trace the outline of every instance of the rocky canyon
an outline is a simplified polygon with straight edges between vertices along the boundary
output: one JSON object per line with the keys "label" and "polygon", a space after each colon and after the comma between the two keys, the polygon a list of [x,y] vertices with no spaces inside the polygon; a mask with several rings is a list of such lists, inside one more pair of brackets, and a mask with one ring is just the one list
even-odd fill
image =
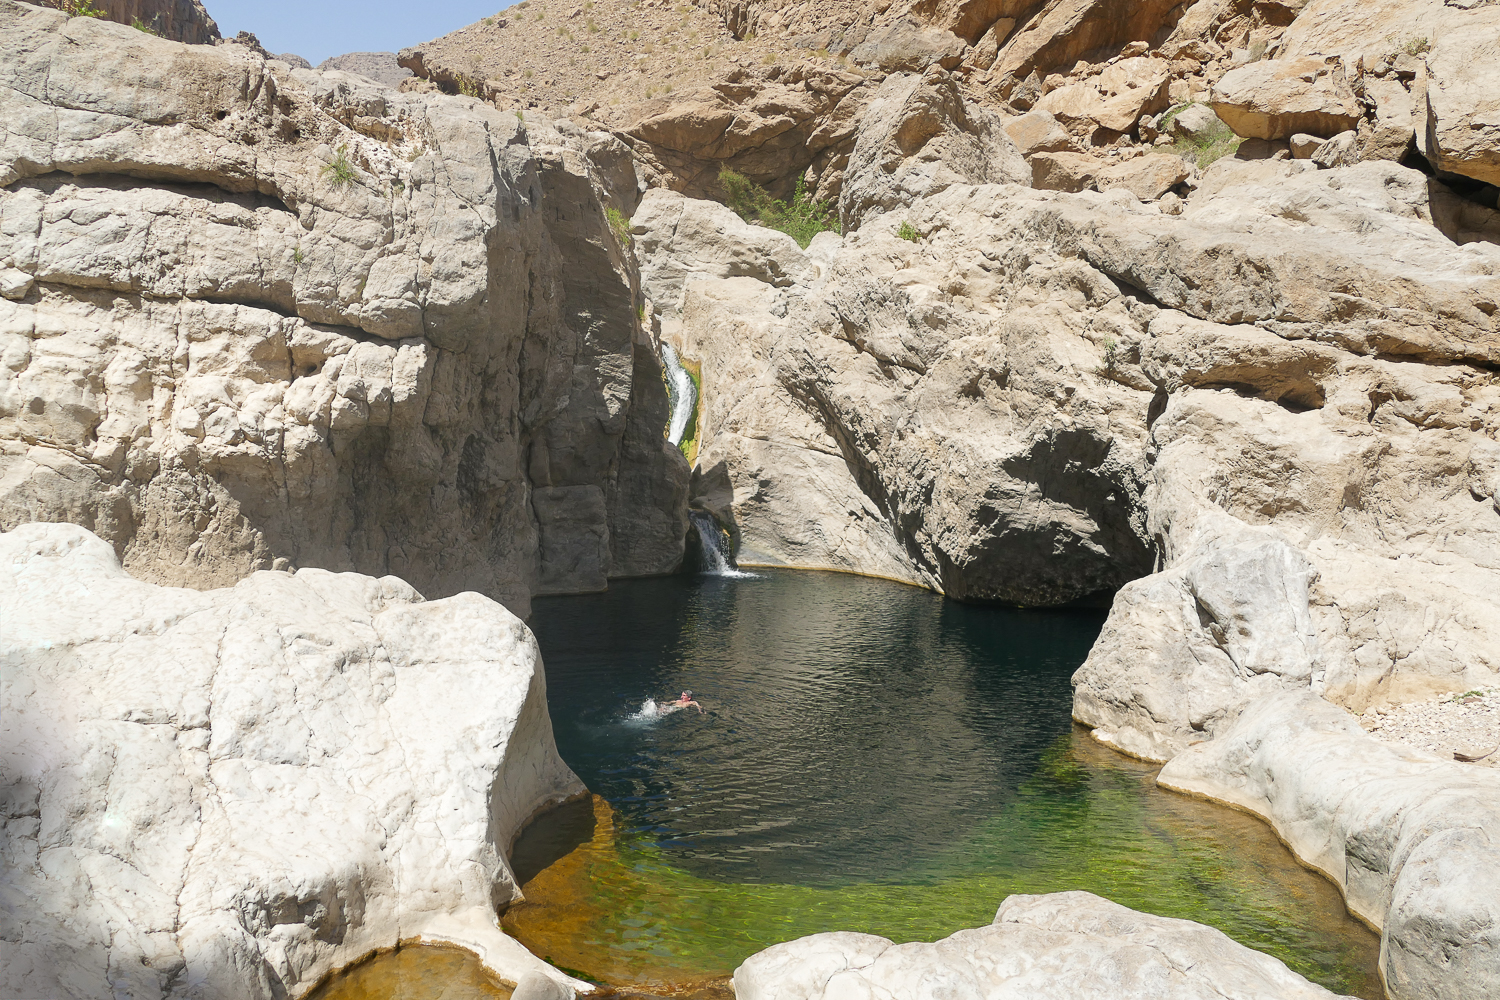
{"label": "rocky canyon", "polygon": [[[510,844],[537,811],[585,793],[556,751],[529,614],[532,600],[694,569],[690,516],[715,526],[740,565],[829,570],[900,580],[964,602],[1108,609],[1102,632],[1073,678],[1072,719],[1113,750],[1160,766],[1159,786],[1257,814],[1380,935],[1379,979],[1395,1000],[1500,998],[1500,775],[1473,742],[1412,747],[1365,732],[1358,718],[1495,690],[1500,679],[1500,5],[1488,0],[829,0],[532,0],[401,53],[396,88],[343,69],[310,70],[228,41],[197,5],[162,32],[0,0],[0,657],[5,665],[3,768],[9,919],[0,992],[20,996],[301,997],[339,967],[410,938],[464,944],[506,982],[587,991],[501,933],[495,918],[519,895]],[[741,965],[733,988],[746,997],[1310,997],[1334,995],[1214,930],[1074,893],[996,899],[995,923],[925,945],[836,932],[775,946]],[[693,373],[691,448],[668,441],[667,363]],[[815,233],[745,209],[744,190],[815,220]]]}

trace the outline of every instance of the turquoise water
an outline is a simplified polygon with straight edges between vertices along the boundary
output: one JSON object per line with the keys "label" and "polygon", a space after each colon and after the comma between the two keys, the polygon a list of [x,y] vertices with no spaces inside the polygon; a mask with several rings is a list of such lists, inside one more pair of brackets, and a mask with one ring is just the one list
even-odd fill
{"label": "turquoise water", "polygon": [[[1103,614],[967,606],[898,584],[837,574],[760,571],[757,579],[686,578],[616,582],[607,594],[537,600],[531,624],[542,646],[558,749],[597,797],[535,823],[516,847],[515,861],[528,901],[505,914],[505,928],[556,964],[614,984],[663,987],[711,981],[769,944],[824,930],[863,930],[900,940],[932,940],[988,921],[1005,895],[1084,889],[1146,911],[1203,921],[1339,992],[1379,998],[1375,936],[1347,915],[1333,886],[1300,866],[1258,819],[1157,790],[1152,768],[1105,751],[1070,723],[1070,678],[1099,631]],[[688,688],[704,710],[649,711]]]}

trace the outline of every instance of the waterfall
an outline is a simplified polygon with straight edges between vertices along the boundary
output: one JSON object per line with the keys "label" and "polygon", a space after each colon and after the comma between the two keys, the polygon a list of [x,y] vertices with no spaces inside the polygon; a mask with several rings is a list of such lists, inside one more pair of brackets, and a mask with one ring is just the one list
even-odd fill
{"label": "waterfall", "polygon": [[661,348],[667,376],[667,384],[671,414],[667,438],[672,445],[677,446],[682,443],[682,439],[697,403],[696,387],[691,376],[681,364],[677,354],[671,345],[663,342]]}
{"label": "waterfall", "polygon": [[700,541],[700,572],[705,575],[745,579],[757,578],[755,574],[740,571],[735,564],[726,535],[712,515],[703,510],[689,509],[690,521],[696,530]]}

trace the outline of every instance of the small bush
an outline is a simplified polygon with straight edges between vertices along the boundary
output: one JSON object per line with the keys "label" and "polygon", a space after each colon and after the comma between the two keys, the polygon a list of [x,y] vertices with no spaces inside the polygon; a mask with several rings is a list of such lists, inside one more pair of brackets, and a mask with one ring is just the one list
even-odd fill
{"label": "small bush", "polygon": [[161,32],[151,25],[141,21],[139,17],[132,17],[131,26],[137,30],[162,38]]}
{"label": "small bush", "polygon": [[473,98],[481,98],[483,95],[483,89],[479,81],[467,76],[460,76],[456,78],[455,83],[459,94]]}
{"label": "small bush", "polygon": [[792,236],[804,249],[818,233],[838,230],[838,223],[834,207],[828,201],[818,202],[806,191],[804,180],[799,177],[790,203],[773,198],[761,187],[735,171],[724,167],[718,177],[726,193],[726,204],[748,222],[756,222]]}
{"label": "small bush", "polygon": [[1116,371],[1121,359],[1118,344],[1113,338],[1106,337],[1102,342],[1103,358],[1102,373],[1113,375]]}
{"label": "small bush", "polygon": [[106,14],[103,10],[94,6],[91,0],[60,0],[59,9],[70,17],[79,17],[106,18]]}
{"label": "small bush", "polygon": [[897,236],[901,239],[916,243],[921,240],[921,235],[909,221],[903,221],[897,231]]}
{"label": "small bush", "polygon": [[1423,55],[1430,51],[1431,46],[1429,41],[1426,37],[1408,39],[1402,46],[1402,51],[1406,54],[1413,56]]}
{"label": "small bush", "polygon": [[333,188],[343,188],[352,184],[357,176],[356,170],[347,155],[347,145],[341,145],[336,152],[332,161],[321,168],[320,175],[327,179]]}
{"label": "small bush", "polygon": [[633,243],[630,231],[630,220],[620,211],[612,207],[607,207],[605,211],[607,221],[617,240],[624,247],[630,247]]}
{"label": "small bush", "polygon": [[305,262],[305,256],[303,250],[299,247],[294,249],[292,257],[294,263],[299,265]]}

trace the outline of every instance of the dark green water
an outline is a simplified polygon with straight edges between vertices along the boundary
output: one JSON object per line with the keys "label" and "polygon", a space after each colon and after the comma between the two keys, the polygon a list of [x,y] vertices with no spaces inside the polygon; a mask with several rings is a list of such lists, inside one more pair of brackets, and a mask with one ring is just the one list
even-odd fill
{"label": "dark green water", "polygon": [[[1338,992],[1379,998],[1375,935],[1347,916],[1336,889],[1295,862],[1265,825],[1243,814],[1159,791],[1151,768],[1101,749],[1070,723],[1070,679],[1102,625],[1102,614],[972,607],[893,583],[835,574],[762,571],[758,579],[684,578],[616,583],[605,595],[537,600],[531,624],[543,648],[556,739],[563,756],[598,798],[535,823],[517,846],[515,861],[529,901],[505,914],[506,929],[555,963],[616,984],[659,985],[723,977],[753,951],[805,934],[836,929],[869,931],[901,941],[933,939],[989,921],[1006,894],[1085,889],[1141,910],[1206,922]],[[663,701],[689,688],[705,712],[642,713],[647,698]]]}

